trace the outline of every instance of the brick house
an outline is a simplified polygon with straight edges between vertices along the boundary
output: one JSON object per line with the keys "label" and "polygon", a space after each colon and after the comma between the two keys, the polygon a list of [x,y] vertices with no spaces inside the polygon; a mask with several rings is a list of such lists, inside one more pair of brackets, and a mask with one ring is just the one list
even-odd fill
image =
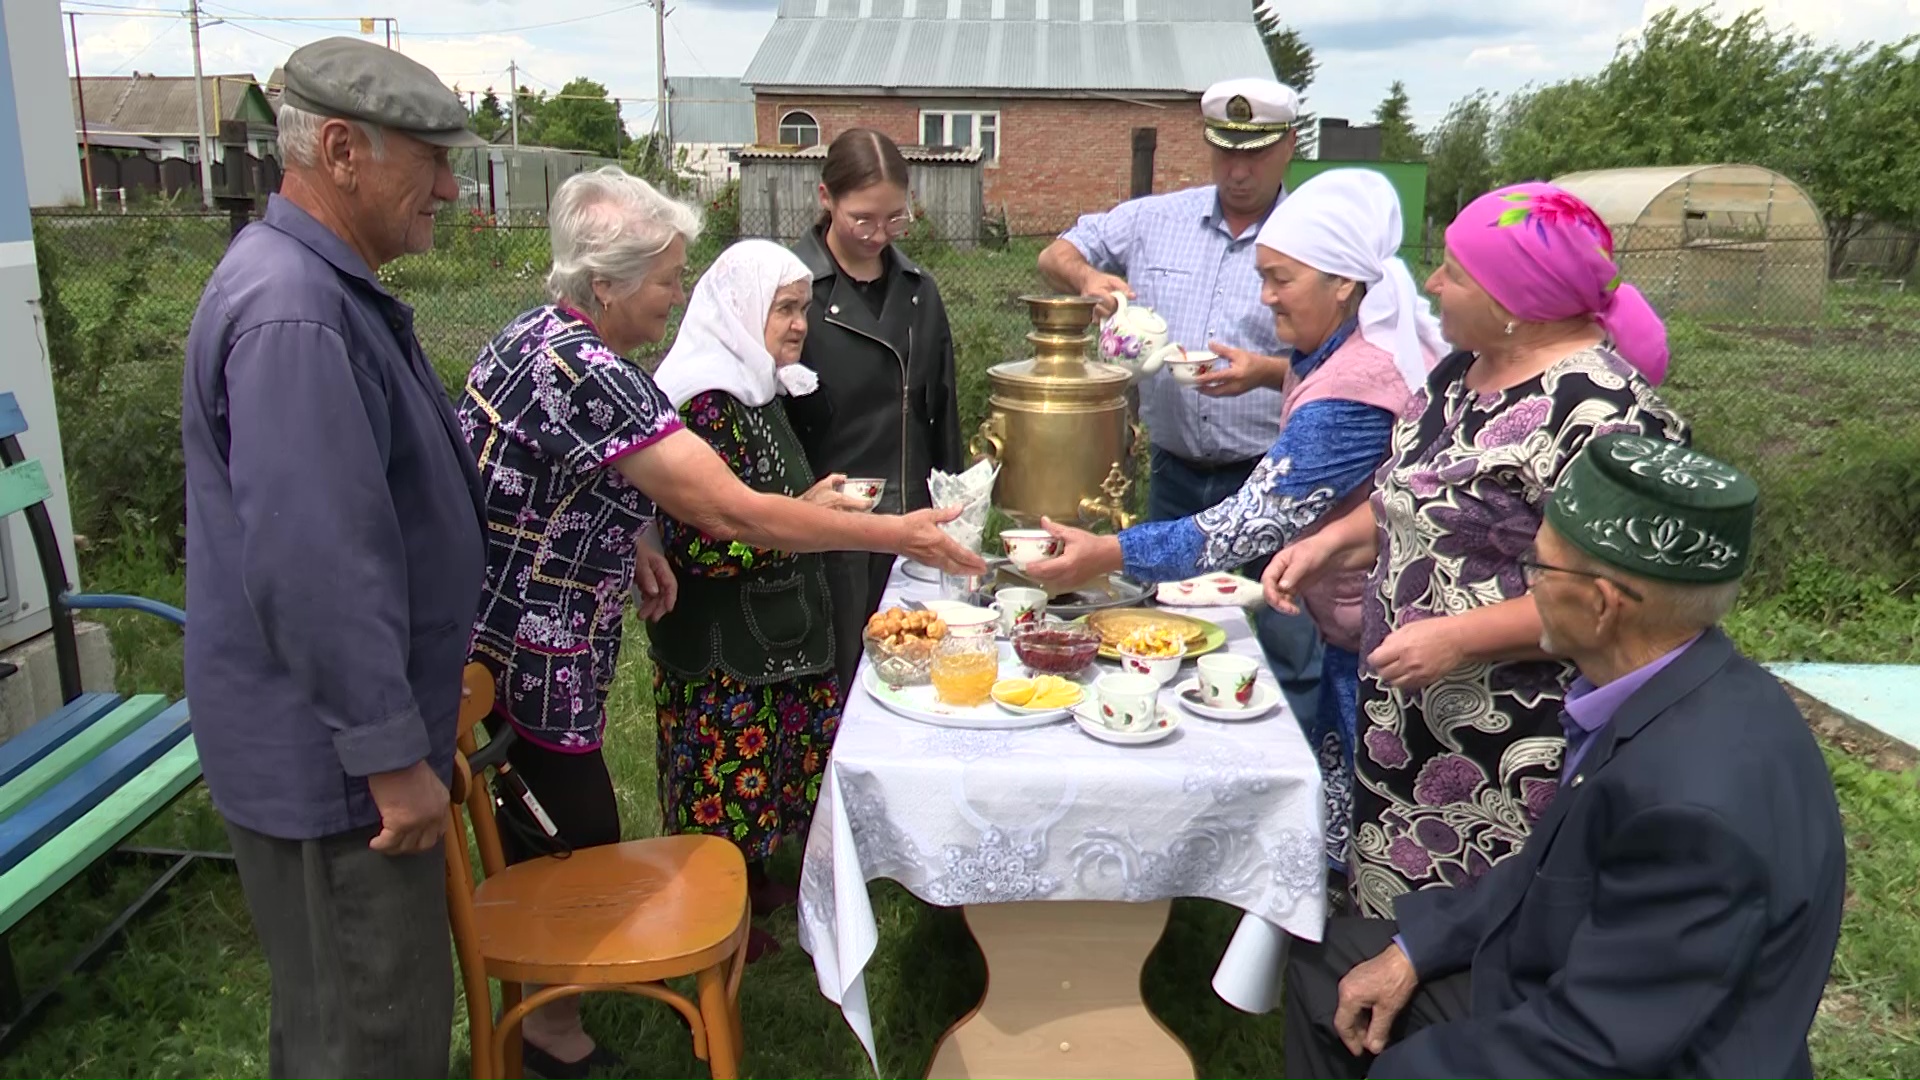
{"label": "brick house", "polygon": [[1014,235],[1056,232],[1084,212],[1108,207],[1144,190],[1167,191],[1209,180],[1208,151],[1202,139],[1199,99],[1206,86],[1223,78],[1272,75],[1248,0],[781,0],[778,16],[742,79],[754,94],[758,143],[805,146],[829,141],[849,126],[872,126],[903,144],[976,146],[986,160],[985,201],[991,211],[1003,211]]}

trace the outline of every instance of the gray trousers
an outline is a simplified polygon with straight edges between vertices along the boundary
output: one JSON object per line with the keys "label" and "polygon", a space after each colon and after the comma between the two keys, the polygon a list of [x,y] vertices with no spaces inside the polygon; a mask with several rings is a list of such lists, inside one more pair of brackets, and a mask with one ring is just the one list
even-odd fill
{"label": "gray trousers", "polygon": [[454,991],[442,848],[397,858],[375,852],[366,845],[378,829],[371,828],[307,841],[290,841],[265,836],[228,822],[227,829],[255,928],[269,964],[272,982],[269,1064],[272,1077],[448,1077]]}

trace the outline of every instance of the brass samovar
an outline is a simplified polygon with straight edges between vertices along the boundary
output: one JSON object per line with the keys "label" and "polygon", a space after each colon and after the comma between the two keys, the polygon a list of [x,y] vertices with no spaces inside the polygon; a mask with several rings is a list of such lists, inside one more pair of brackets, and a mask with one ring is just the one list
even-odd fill
{"label": "brass samovar", "polygon": [[1084,296],[1024,296],[1034,329],[1026,335],[1034,357],[995,365],[987,371],[991,389],[989,412],[969,446],[972,453],[1001,465],[993,502],[1023,525],[1033,525],[1043,515],[1061,523],[1091,524],[1102,521],[1117,530],[1133,523],[1124,508],[1136,432],[1129,416],[1126,392],[1131,378],[1126,368],[1087,360],[1095,300]]}

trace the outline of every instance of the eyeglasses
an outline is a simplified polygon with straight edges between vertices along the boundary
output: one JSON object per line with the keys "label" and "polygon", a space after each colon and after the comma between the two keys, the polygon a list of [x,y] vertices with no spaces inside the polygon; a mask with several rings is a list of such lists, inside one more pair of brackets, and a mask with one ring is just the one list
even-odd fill
{"label": "eyeglasses", "polygon": [[1635,590],[1613,577],[1607,575],[1549,564],[1538,561],[1534,552],[1530,549],[1518,562],[1526,581],[1530,586],[1537,581],[1540,575],[1549,571],[1584,577],[1600,581],[1608,581],[1634,602],[1644,602],[1644,598]]}
{"label": "eyeglasses", "polygon": [[911,211],[903,211],[879,222],[865,216],[849,216],[849,221],[853,235],[861,241],[869,241],[883,228],[889,239],[897,239],[907,233],[913,221]]}

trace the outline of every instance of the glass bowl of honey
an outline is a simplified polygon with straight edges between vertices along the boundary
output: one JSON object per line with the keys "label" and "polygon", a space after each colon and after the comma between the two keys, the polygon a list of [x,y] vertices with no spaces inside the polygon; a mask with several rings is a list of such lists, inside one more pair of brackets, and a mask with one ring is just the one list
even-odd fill
{"label": "glass bowl of honey", "polygon": [[999,677],[999,645],[992,635],[968,636],[949,635],[935,643],[930,669],[930,677],[937,699],[944,704],[960,707],[970,707],[987,703],[992,687]]}

